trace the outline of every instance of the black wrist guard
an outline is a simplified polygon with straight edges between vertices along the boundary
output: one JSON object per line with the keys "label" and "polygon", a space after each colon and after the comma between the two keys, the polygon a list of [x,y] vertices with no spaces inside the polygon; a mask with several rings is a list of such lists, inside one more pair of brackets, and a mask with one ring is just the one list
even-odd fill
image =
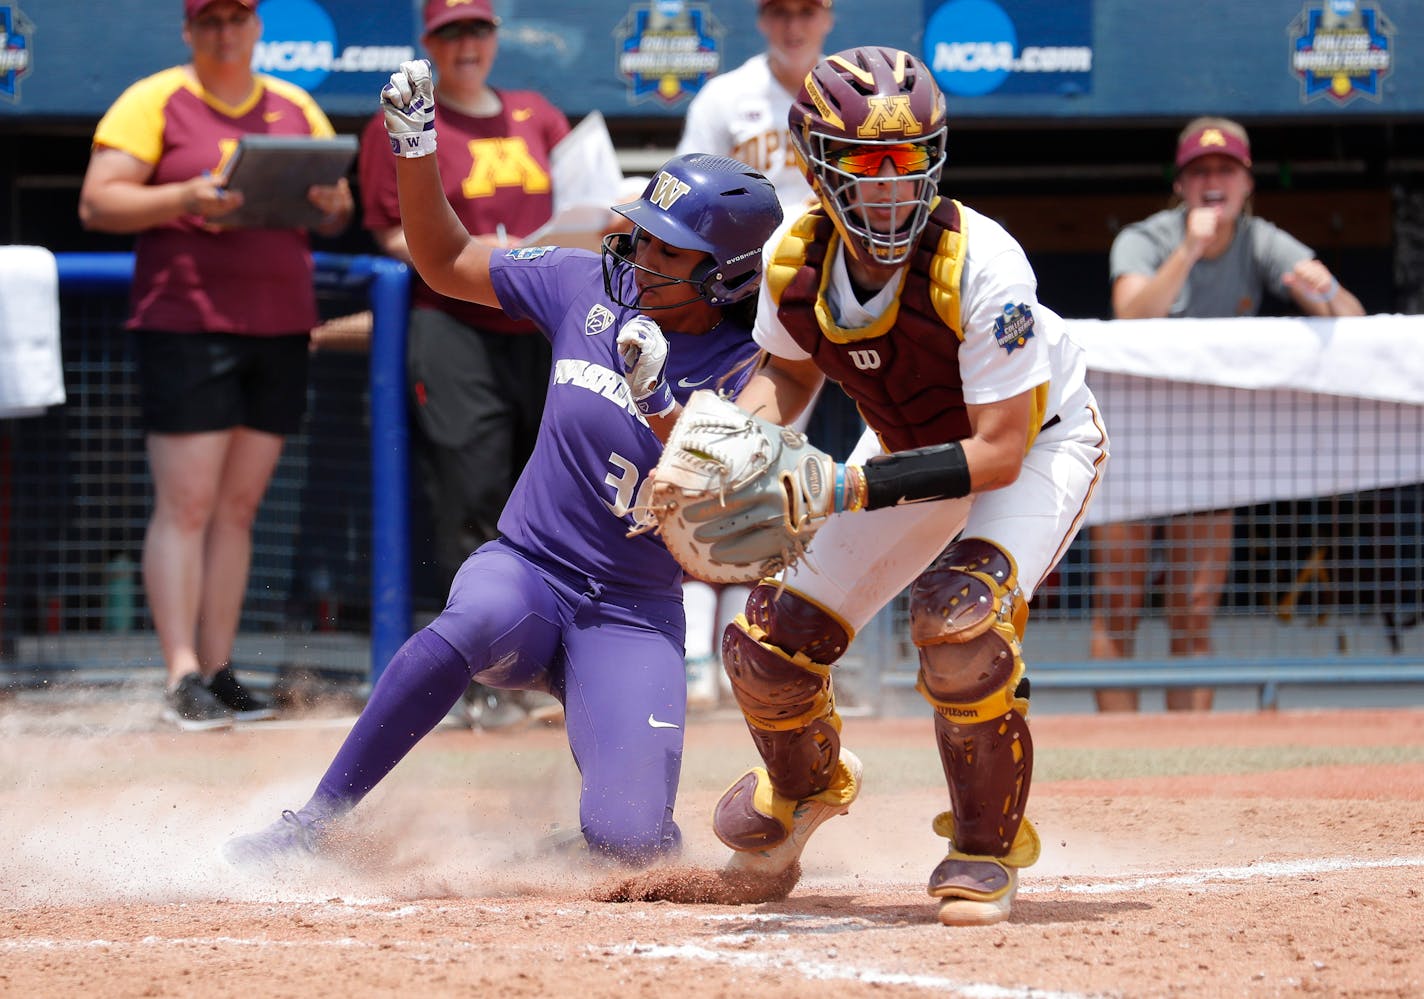
{"label": "black wrist guard", "polygon": [[971,479],[964,451],[960,443],[952,442],[947,444],[935,445],[870,458],[864,466],[867,489],[867,510],[917,502],[962,497],[971,492]]}

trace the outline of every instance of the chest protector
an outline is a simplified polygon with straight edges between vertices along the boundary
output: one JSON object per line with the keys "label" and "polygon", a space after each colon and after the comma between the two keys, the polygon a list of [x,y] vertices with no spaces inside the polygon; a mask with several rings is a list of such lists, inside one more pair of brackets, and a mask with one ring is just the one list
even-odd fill
{"label": "chest protector", "polygon": [[966,235],[961,231],[959,203],[943,198],[936,205],[914,253],[900,273],[900,287],[891,306],[867,328],[847,329],[837,327],[825,298],[828,259],[839,237],[830,219],[819,208],[807,213],[791,228],[776,251],[768,278],[782,324],[828,378],[839,382],[889,452],[965,439],[971,432],[963,395],[958,353],[964,335],[960,317],[959,285],[966,252]]}

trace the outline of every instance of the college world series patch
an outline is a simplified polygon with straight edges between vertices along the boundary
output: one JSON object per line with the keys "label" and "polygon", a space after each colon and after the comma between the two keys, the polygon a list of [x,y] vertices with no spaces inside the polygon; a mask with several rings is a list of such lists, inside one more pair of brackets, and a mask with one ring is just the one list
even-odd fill
{"label": "college world series patch", "polygon": [[1010,354],[1015,350],[1024,346],[1034,334],[1034,319],[1030,306],[1020,303],[1008,303],[1000,316],[995,319],[995,336],[997,344]]}
{"label": "college world series patch", "polygon": [[535,260],[556,249],[556,246],[532,246],[528,247],[520,247],[509,250],[505,255],[508,259],[516,261],[526,261]]}

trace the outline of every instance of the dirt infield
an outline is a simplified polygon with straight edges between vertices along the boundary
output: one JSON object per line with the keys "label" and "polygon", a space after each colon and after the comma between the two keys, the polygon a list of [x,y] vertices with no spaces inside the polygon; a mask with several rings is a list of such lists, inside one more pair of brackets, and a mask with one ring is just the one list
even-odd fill
{"label": "dirt infield", "polygon": [[[73,709],[32,698],[0,706],[0,995],[181,996],[549,996],[704,999],[749,995],[1056,997],[1097,996],[1416,996],[1424,994],[1424,711],[1048,717],[1034,719],[1037,769],[1030,811],[1045,841],[1042,861],[1026,872],[1012,921],[996,927],[952,930],[938,925],[922,884],[944,851],[928,824],[946,800],[927,720],[847,720],[845,739],[866,761],[865,791],[849,816],[827,824],[808,853],[804,879],[785,902],[743,906],[592,902],[609,878],[531,851],[549,827],[575,825],[575,777],[559,730],[490,734],[443,728],[421,745],[353,817],[349,833],[328,861],[275,883],[239,878],[215,859],[216,844],[302,803],[349,726],[349,717],[270,723],[221,734],[181,735],[158,728],[150,701],[115,709]],[[725,854],[706,827],[712,801],[750,755],[746,732],[734,718],[692,723],[678,815],[688,842],[684,863],[715,866]]]}

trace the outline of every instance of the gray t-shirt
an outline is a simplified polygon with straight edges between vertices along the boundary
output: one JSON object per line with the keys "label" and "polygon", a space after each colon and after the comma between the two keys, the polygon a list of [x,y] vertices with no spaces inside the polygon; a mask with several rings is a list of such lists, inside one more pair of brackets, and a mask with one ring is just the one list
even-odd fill
{"label": "gray t-shirt", "polygon": [[[1168,313],[1169,317],[1212,318],[1259,315],[1265,290],[1283,299],[1290,298],[1280,279],[1298,263],[1316,256],[1310,248],[1272,223],[1254,216],[1244,215],[1238,220],[1235,236],[1226,253],[1215,259],[1198,259]],[[1125,227],[1114,240],[1110,253],[1110,281],[1124,274],[1152,275],[1184,239],[1186,214],[1185,206],[1161,211]]]}

